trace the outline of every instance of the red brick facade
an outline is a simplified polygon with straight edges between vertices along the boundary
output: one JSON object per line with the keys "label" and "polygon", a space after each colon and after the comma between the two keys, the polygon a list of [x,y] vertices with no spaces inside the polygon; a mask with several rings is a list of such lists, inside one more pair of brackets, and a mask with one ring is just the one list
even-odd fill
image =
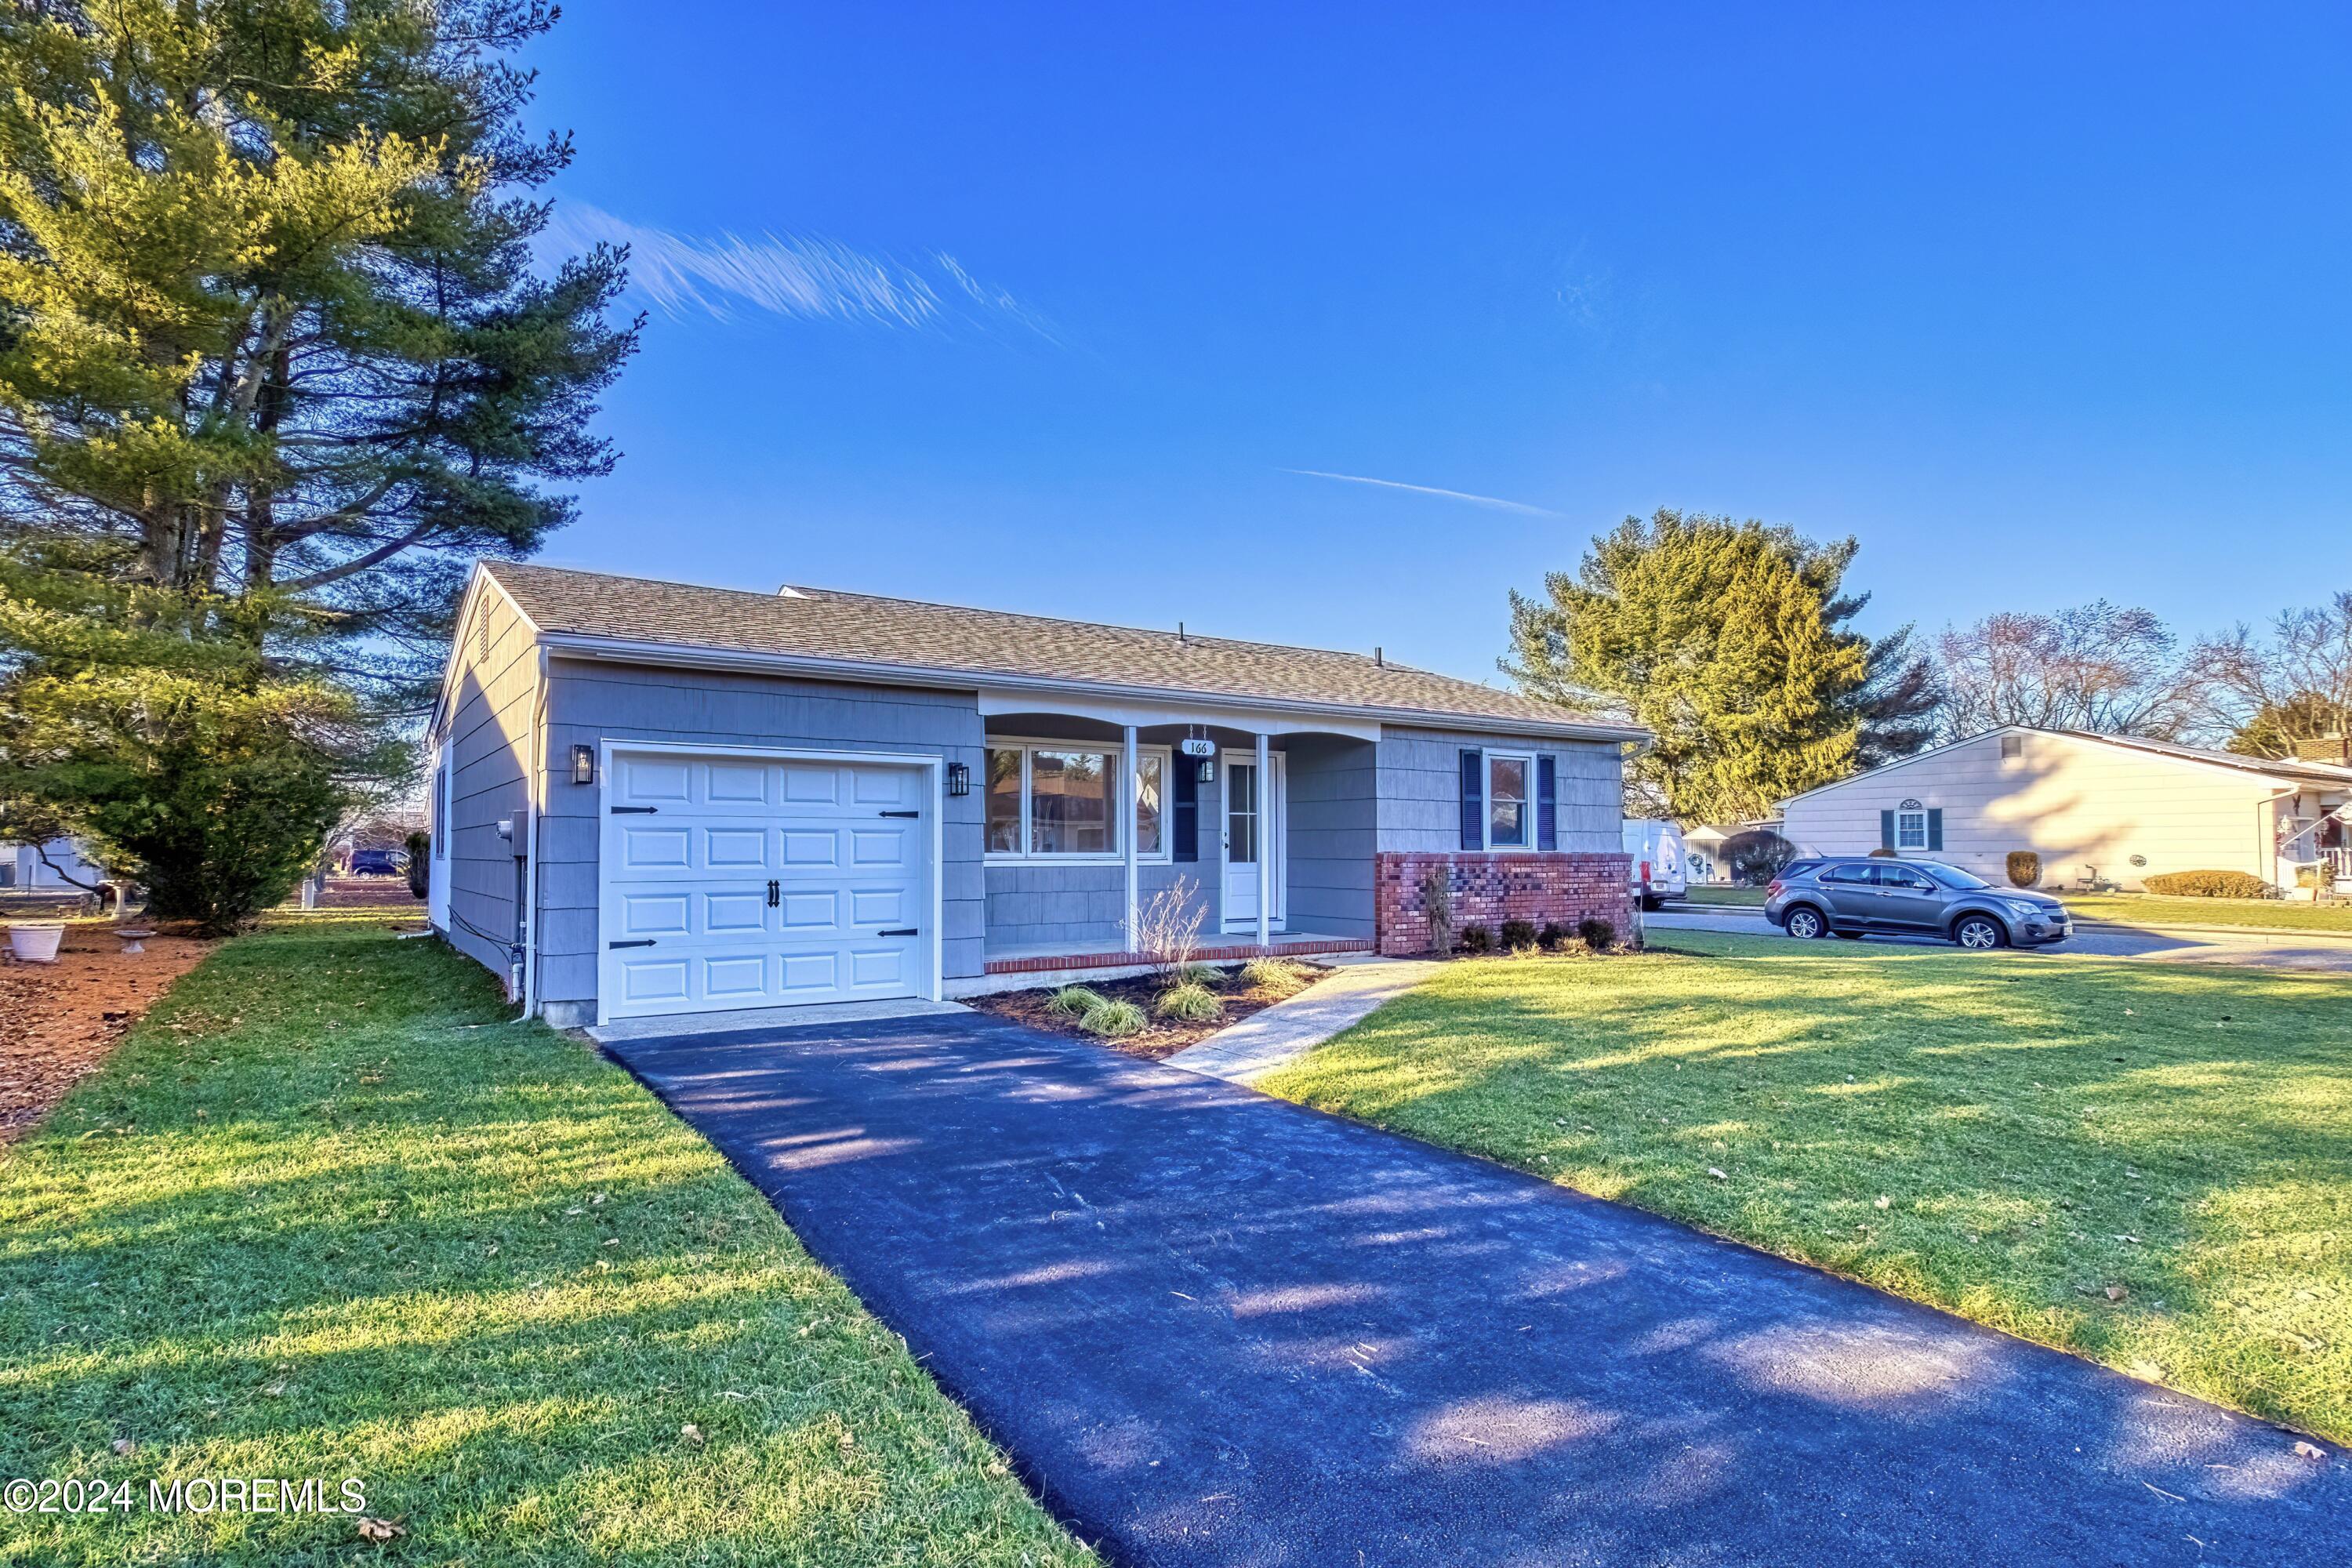
{"label": "red brick facade", "polygon": [[1624,942],[1635,935],[1628,857],[1621,853],[1414,853],[1388,851],[1376,855],[1375,881],[1378,952],[1390,956],[1427,952],[1432,938],[1421,885],[1431,868],[1444,868],[1449,875],[1456,931],[1479,923],[1498,931],[1504,921],[1518,920],[1573,927],[1585,917],[1610,921]]}

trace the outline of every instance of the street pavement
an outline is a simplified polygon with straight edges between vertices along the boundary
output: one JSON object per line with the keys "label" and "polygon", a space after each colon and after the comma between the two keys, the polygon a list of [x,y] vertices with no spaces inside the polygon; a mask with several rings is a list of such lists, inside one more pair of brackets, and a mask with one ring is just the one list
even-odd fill
{"label": "street pavement", "polygon": [[[2159,962],[2210,963],[2276,971],[2352,974],[2352,937],[2291,931],[2199,931],[2138,929],[2102,924],[2078,925],[2076,936],[2055,947],[2032,950],[2037,956],[2118,958]],[[1680,930],[1718,931],[1790,941],[1754,910],[1729,908],[1702,910],[1687,908],[1644,915],[1644,927],[1653,931]],[[1934,939],[1872,934],[1863,941],[1945,947]]]}

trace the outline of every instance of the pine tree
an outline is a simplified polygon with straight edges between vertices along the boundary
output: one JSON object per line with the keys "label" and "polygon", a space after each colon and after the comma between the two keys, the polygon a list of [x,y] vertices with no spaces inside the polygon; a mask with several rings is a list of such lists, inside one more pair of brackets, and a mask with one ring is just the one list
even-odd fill
{"label": "pine tree", "polygon": [[1595,539],[1576,574],[1549,574],[1543,598],[1512,595],[1513,657],[1503,666],[1529,693],[1582,710],[1601,706],[1643,722],[1657,733],[1654,747],[1627,764],[1635,807],[1691,821],[1734,822],[1767,817],[1780,800],[1924,742],[1935,690],[1924,665],[1908,648],[1908,629],[1875,643],[1844,627],[1867,598],[1840,595],[1854,542],[1816,546],[1784,528],[1664,510]]}
{"label": "pine tree", "polygon": [[[527,142],[517,121],[532,80],[503,58],[554,22],[552,8],[517,0],[41,0],[0,10],[0,526],[19,637],[0,622],[0,712],[17,742],[0,737],[0,795],[74,815],[78,802],[53,792],[120,763],[194,768],[187,753],[155,747],[153,670],[191,679],[183,699],[312,716],[304,742],[344,768],[380,764],[373,734],[430,681],[471,558],[527,553],[572,513],[560,485],[606,471],[614,454],[587,430],[596,397],[634,348],[636,329],[607,321],[625,258],[603,247],[538,276],[528,249],[548,210],[527,195],[571,159],[566,141]],[[126,668],[98,646],[66,658],[46,616],[79,595],[145,659]],[[25,752],[33,707],[84,749],[72,763]],[[155,888],[187,886],[203,869],[131,856]],[[247,733],[219,713],[190,733]]]}

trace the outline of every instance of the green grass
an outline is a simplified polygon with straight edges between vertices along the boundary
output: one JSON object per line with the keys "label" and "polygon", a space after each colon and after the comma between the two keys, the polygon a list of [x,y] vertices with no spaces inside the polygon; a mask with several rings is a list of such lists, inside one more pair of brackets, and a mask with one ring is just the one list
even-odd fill
{"label": "green grass", "polygon": [[1760,906],[1765,902],[1766,889],[1762,888],[1738,887],[1707,885],[1690,887],[1684,900],[1693,903],[1729,906]]}
{"label": "green grass", "polygon": [[361,1479],[369,1514],[398,1521],[406,1533],[382,1548],[362,1545],[350,1515],[0,1516],[0,1563],[509,1563],[1075,1564],[1091,1561],[1026,1495],[992,1448],[837,1280],[812,1262],[764,1200],[623,1072],[538,1025],[507,1025],[485,974],[430,942],[393,942],[367,915],[309,919],[229,944],[184,979],[39,1133],[0,1159],[0,1475],[128,1481],[143,1504],[148,1479],[213,1476]]}
{"label": "green grass", "polygon": [[2061,891],[2056,894],[2078,918],[2129,924],[2242,927],[2252,929],[2352,932],[2352,905],[2320,906],[2301,901],[2173,897],[2135,893],[2087,894]]}
{"label": "green grass", "polygon": [[1500,960],[1456,963],[1259,1088],[1639,1205],[2185,1390],[2352,1441],[2352,983],[2332,978],[1892,948],[1802,946],[1765,939],[1677,931],[1659,934],[1677,951],[1600,960]]}

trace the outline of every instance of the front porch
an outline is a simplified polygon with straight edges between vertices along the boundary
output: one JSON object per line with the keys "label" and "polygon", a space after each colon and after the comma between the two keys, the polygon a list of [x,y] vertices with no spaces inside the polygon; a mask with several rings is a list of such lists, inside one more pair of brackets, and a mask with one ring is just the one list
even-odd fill
{"label": "front porch", "polygon": [[1298,722],[1213,710],[1003,709],[984,700],[982,978],[1130,971],[1144,963],[1138,929],[1147,907],[1174,892],[1199,918],[1198,939],[1204,962],[1232,962],[1268,953],[1368,951],[1375,939],[1370,869],[1375,837],[1376,729],[1327,721]]}

